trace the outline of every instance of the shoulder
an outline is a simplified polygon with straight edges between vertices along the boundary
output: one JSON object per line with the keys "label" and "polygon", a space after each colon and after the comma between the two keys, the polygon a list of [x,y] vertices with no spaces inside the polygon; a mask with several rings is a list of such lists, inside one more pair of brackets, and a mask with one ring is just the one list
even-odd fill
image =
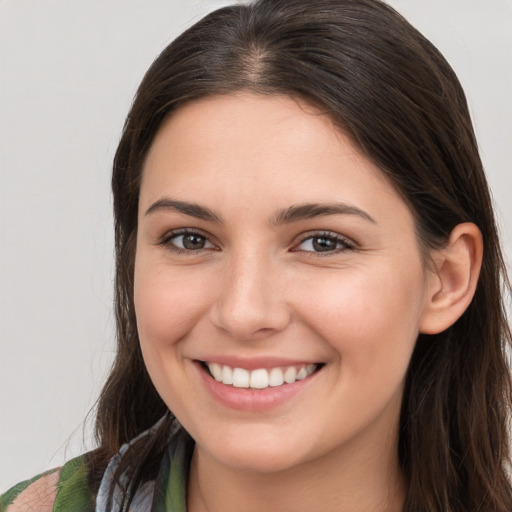
{"label": "shoulder", "polygon": [[95,510],[94,497],[89,489],[87,454],[71,460],[62,467],[55,469],[16,485],[0,497],[0,512],[56,512],[70,510],[78,510],[86,512]]}
{"label": "shoulder", "polygon": [[[38,477],[34,480],[23,482],[7,492],[5,496],[7,499],[9,494],[13,495],[7,501],[11,502],[8,508],[9,512],[27,512],[31,511],[38,512],[51,512],[53,508],[53,504],[57,493],[57,486],[60,476],[60,471],[59,469]],[[6,511],[9,503],[5,503]]]}

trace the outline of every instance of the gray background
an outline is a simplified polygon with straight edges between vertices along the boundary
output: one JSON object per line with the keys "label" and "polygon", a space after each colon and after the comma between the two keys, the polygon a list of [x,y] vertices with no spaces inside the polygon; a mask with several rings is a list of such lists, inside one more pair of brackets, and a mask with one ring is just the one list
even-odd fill
{"label": "gray background", "polygon": [[[91,437],[91,417],[84,423],[85,416],[94,403],[113,356],[112,279],[112,243],[110,181],[110,164],[134,91],[151,61],[170,40],[209,10],[231,2],[221,1],[157,0],[0,0],[0,490],[94,446]],[[392,0],[388,1],[438,46],[457,71],[468,96],[482,153],[496,201],[508,261],[512,261],[512,182],[510,167],[512,153],[512,0]]]}

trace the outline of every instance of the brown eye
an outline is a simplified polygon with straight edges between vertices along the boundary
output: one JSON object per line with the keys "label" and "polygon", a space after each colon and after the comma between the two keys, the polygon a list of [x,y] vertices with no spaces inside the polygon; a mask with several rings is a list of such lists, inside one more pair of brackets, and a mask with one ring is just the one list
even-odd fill
{"label": "brown eye", "polygon": [[168,243],[178,249],[188,251],[196,251],[204,249],[209,249],[214,247],[212,243],[208,240],[206,236],[196,233],[191,232],[189,233],[181,233],[173,235],[169,240],[168,238]]}
{"label": "brown eye", "polygon": [[296,250],[313,253],[338,253],[353,248],[353,245],[343,237],[334,233],[327,233],[325,234],[320,234],[309,236],[301,241]]}
{"label": "brown eye", "polygon": [[317,252],[325,252],[335,250],[337,247],[338,241],[334,239],[330,238],[320,237],[322,238],[312,238],[312,245],[313,249]]}
{"label": "brown eye", "polygon": [[192,234],[182,236],[184,248],[191,250],[195,250],[204,248],[206,241],[204,237],[198,235]]}

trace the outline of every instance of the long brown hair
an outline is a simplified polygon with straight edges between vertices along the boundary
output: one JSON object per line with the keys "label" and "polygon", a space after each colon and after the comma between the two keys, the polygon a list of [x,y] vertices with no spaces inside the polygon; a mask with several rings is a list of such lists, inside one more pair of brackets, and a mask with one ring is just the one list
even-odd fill
{"label": "long brown hair", "polygon": [[503,303],[503,293],[508,284],[494,220],[492,204],[477,147],[465,96],[454,72],[436,48],[395,11],[380,0],[260,0],[248,5],[226,7],[211,13],[171,43],[153,63],[139,87],[115,157],[112,182],[114,198],[116,254],[116,315],[118,334],[118,354],[99,401],[96,428],[99,447],[90,464],[100,471],[120,446],[166,416],[157,433],[135,449],[123,469],[131,472],[134,487],[152,475],[168,440],[173,417],[157,393],[144,366],[139,345],[133,301],[133,281],[139,188],[145,156],[163,120],[179,107],[200,97],[246,90],[261,94],[299,95],[325,110],[394,183],[415,216],[418,239],[425,251],[442,246],[455,225],[469,221],[479,225],[485,244],[483,266],[474,299],[462,317],[450,328],[438,335],[420,335],[407,373],[400,424],[399,459],[408,483],[405,510],[409,512],[432,511],[512,511],[512,490],[507,476],[508,452],[508,423],[512,392],[504,351],[511,340]]}

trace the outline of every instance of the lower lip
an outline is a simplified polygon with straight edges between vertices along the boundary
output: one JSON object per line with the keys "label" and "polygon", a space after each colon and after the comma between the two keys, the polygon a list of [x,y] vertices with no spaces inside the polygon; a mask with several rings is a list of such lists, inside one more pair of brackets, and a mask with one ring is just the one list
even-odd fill
{"label": "lower lip", "polygon": [[232,409],[244,411],[257,412],[262,412],[270,410],[279,406],[287,402],[292,399],[312,383],[319,372],[319,370],[306,378],[290,384],[285,384],[275,387],[268,387],[264,389],[239,388],[221,383],[217,381],[206,372],[200,363],[196,363],[200,375],[207,388],[214,398],[223,405]]}

